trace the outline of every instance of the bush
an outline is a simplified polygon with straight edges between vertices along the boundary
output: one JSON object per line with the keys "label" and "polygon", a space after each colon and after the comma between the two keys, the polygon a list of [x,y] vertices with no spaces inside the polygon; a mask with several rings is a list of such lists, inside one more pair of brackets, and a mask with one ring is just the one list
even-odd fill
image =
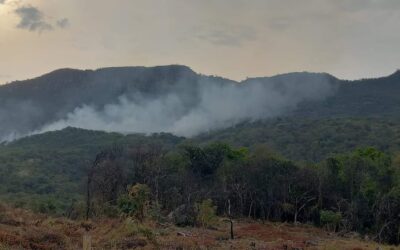
{"label": "bush", "polygon": [[145,218],[149,208],[150,190],[148,186],[143,184],[136,184],[129,189],[128,195],[124,195],[119,198],[118,203],[118,207],[121,212],[130,216],[134,217],[139,220],[143,220]]}
{"label": "bush", "polygon": [[196,219],[197,214],[194,207],[192,206],[187,206],[183,204],[179,206],[173,211],[168,215],[169,219],[173,221],[175,225],[180,226],[195,226],[197,217]]}
{"label": "bush", "polygon": [[331,231],[331,230],[336,231],[338,226],[342,219],[342,216],[340,212],[336,212],[329,210],[321,210],[320,213],[320,221],[322,225],[325,225],[328,230]]}
{"label": "bush", "polygon": [[133,213],[135,209],[134,201],[126,194],[119,196],[117,203],[120,213],[130,216]]}
{"label": "bush", "polygon": [[203,200],[201,204],[196,204],[198,212],[197,217],[197,223],[202,227],[210,227],[216,224],[217,220],[216,211],[217,206],[213,206],[212,200],[210,199],[206,199],[208,200]]}

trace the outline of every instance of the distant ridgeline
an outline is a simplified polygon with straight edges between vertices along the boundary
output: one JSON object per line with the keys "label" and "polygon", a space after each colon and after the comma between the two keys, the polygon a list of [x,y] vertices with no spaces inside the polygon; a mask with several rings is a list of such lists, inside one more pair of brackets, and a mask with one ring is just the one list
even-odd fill
{"label": "distant ridgeline", "polygon": [[285,116],[309,119],[359,117],[357,118],[373,117],[398,118],[400,114],[400,71],[383,78],[349,81],[343,81],[324,73],[291,73],[271,77],[253,78],[241,82],[237,82],[219,77],[201,75],[194,72],[186,66],[172,65],[171,66],[106,68],[97,70],[87,70],[61,69],[37,78],[0,85],[0,140],[8,140],[32,134],[60,129],[70,126],[96,130],[112,131],[126,133],[142,133],[167,132],[190,137],[206,132],[229,128],[241,124],[250,124],[245,121],[256,121]]}

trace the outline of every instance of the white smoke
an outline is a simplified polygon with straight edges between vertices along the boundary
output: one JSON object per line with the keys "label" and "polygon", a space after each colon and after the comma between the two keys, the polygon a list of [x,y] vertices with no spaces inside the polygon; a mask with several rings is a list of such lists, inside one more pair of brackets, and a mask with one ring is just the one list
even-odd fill
{"label": "white smoke", "polygon": [[255,80],[238,84],[210,84],[206,82],[198,85],[198,94],[199,99],[194,106],[187,107],[187,97],[174,92],[152,98],[140,96],[133,97],[124,95],[120,96],[116,103],[106,105],[100,109],[87,105],[82,106],[77,108],[63,119],[46,125],[33,133],[40,133],[48,131],[59,130],[68,127],[75,127],[94,130],[99,130],[126,133],[141,133],[168,132],[182,136],[191,137],[207,131],[226,128],[246,120],[254,121],[274,117],[294,109],[301,101],[323,99],[334,92],[334,87],[325,77],[307,78],[306,82],[301,82],[295,77],[286,77],[284,81],[271,79],[267,81]]}

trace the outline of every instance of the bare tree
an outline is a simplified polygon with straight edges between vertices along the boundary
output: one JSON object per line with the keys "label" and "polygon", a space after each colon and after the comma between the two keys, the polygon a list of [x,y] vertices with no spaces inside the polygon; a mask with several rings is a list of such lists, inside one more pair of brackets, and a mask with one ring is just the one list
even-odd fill
{"label": "bare tree", "polygon": [[122,148],[114,146],[110,149],[104,150],[97,154],[95,158],[88,171],[87,178],[86,203],[86,220],[90,219],[90,215],[92,212],[92,204],[93,196],[96,194],[101,202],[116,202],[117,197],[120,190],[124,185],[124,179],[123,170],[117,160],[122,154]]}

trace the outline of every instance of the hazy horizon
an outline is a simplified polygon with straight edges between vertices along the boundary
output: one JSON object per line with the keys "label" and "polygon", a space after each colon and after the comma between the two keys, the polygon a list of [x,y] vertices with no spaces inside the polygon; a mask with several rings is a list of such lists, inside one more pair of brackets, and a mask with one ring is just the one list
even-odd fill
{"label": "hazy horizon", "polygon": [[40,73],[31,77],[27,78],[17,79],[10,80],[6,82],[0,82],[0,85],[9,84],[14,82],[23,81],[34,79],[45,75],[50,74],[58,70],[74,70],[87,71],[85,70],[93,71],[110,68],[128,68],[143,67],[147,68],[160,67],[166,67],[175,65],[188,67],[196,73],[201,75],[210,76],[221,77],[225,79],[234,81],[238,83],[244,82],[249,79],[268,77],[273,77],[278,76],[295,73],[304,73],[327,74],[332,76],[340,80],[345,80],[354,81],[368,79],[374,79],[386,77],[391,75],[399,71],[400,69],[396,69],[393,71],[383,75],[379,75],[370,77],[365,77],[361,76],[356,78],[349,79],[337,77],[337,76],[328,72],[303,71],[296,71],[284,72],[268,75],[259,75],[249,76],[245,78],[236,80],[225,76],[219,75],[208,75],[198,71],[194,69],[189,65],[173,64],[168,64],[164,65],[154,65],[146,66],[140,65],[126,66],[128,65],[102,67],[98,68],[73,68],[69,67],[59,68],[54,69],[47,72]]}
{"label": "hazy horizon", "polygon": [[201,1],[165,0],[110,1],[94,0],[80,1],[0,0],[0,84],[16,80],[22,80],[39,76],[59,68],[93,69],[107,67],[130,66],[151,66],[175,64],[187,65],[197,72],[208,75],[216,75],[235,80],[293,72],[325,72],[341,79],[351,79],[369,78],[389,75],[400,67],[400,54],[394,52],[400,49],[400,34],[396,32],[400,17],[400,2],[393,0],[307,0],[302,2],[291,0],[244,1],[240,0]]}

